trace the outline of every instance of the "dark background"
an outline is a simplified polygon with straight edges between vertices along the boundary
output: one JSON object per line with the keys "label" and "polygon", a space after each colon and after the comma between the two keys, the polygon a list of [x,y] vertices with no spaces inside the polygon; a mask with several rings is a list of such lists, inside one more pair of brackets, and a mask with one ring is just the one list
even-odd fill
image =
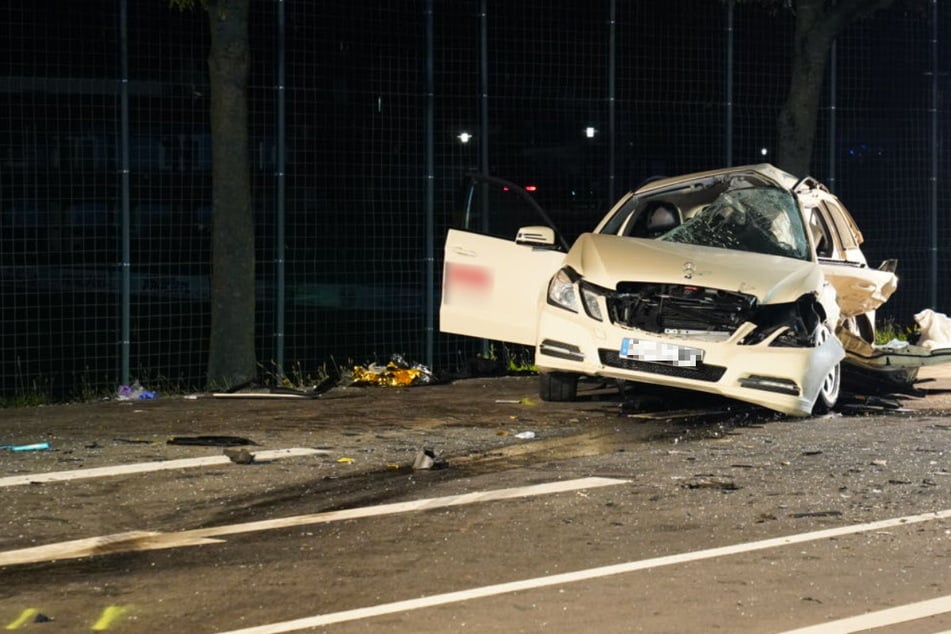
{"label": "dark background", "polygon": [[[395,352],[444,374],[457,372],[481,349],[479,342],[437,333],[442,238],[461,202],[465,175],[486,157],[491,174],[536,187],[535,196],[570,236],[592,227],[617,197],[650,176],[772,160],[776,118],[788,85],[792,16],[745,4],[735,6],[731,30],[727,5],[713,0],[616,3],[614,56],[609,45],[611,0],[486,2],[487,49],[480,49],[480,0],[283,1],[287,28],[278,36],[278,1],[256,0],[252,2],[251,148],[257,247],[259,359],[265,376],[280,358],[288,374],[313,375],[352,363],[386,362]],[[102,395],[130,377],[162,390],[198,388],[204,383],[209,318],[210,174],[206,14],[169,9],[164,1],[7,0],[0,13],[0,397],[35,394],[54,400]],[[866,235],[865,253],[873,266],[886,256],[899,258],[900,289],[879,316],[907,327],[925,306],[947,312],[948,238],[947,77],[943,72],[951,30],[951,11],[939,4],[935,15],[900,3],[852,27],[838,39],[820,116],[813,173],[841,197]],[[125,342],[121,327],[121,160],[123,148],[129,150],[131,261],[131,329]],[[285,94],[286,199],[277,198],[278,92]],[[129,127],[122,130],[120,95],[124,66],[128,68]],[[287,226],[283,255],[275,245],[279,218]],[[120,47],[123,7],[127,16],[127,58]],[[433,48],[427,49],[427,7],[432,7]],[[122,346],[127,346],[131,377],[121,376]],[[426,64],[434,68],[432,102],[427,97]],[[434,192],[427,196],[427,160],[432,162]],[[933,252],[932,216],[938,217],[938,252]],[[480,67],[485,60],[488,93],[482,98]],[[282,332],[276,317],[280,298],[286,314]],[[434,136],[427,144],[427,113],[432,113]],[[279,263],[285,268],[283,294],[277,286]],[[276,85],[282,58],[287,86]],[[464,145],[457,136],[465,130],[474,136]]]}

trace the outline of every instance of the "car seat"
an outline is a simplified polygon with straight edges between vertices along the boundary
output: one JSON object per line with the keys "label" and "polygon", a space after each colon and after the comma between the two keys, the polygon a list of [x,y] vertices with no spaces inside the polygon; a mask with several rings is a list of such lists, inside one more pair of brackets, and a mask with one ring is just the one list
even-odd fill
{"label": "car seat", "polygon": [[679,225],[680,221],[676,209],[666,204],[659,204],[648,211],[646,229],[648,237],[654,238],[666,233]]}

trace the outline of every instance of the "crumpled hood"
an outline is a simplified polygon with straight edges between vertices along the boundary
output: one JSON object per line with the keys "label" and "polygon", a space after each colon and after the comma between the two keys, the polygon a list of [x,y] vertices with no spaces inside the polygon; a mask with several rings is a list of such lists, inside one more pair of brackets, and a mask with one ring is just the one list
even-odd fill
{"label": "crumpled hood", "polygon": [[672,284],[688,284],[753,295],[762,304],[793,302],[805,293],[820,291],[824,277],[818,264],[785,257],[646,239],[623,237],[613,235],[585,233],[580,236],[566,256],[565,263],[583,276],[588,282],[615,290],[618,283],[626,281]]}

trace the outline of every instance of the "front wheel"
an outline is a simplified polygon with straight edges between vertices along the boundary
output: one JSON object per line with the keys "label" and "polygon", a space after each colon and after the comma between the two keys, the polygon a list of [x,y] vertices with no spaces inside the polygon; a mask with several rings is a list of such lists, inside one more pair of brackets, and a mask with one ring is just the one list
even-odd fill
{"label": "front wheel", "polygon": [[578,376],[573,374],[565,373],[544,373],[539,375],[539,393],[542,400],[553,402],[565,402],[574,401],[577,395]]}
{"label": "front wheel", "polygon": [[[841,384],[841,364],[837,362],[823,380],[812,412],[815,415],[821,415],[826,414],[833,410],[837,403],[839,396]],[[817,335],[816,342],[817,347],[825,343],[830,337],[834,336],[828,326],[822,325]]]}

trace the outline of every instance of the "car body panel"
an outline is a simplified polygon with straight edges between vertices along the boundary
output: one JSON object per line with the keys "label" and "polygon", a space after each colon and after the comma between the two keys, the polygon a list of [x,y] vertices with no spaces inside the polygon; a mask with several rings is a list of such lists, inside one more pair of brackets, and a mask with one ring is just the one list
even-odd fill
{"label": "car body panel", "polygon": [[726,249],[664,242],[641,238],[631,238],[605,234],[582,234],[568,253],[565,264],[573,267],[590,282],[612,288],[616,286],[619,271],[630,271],[642,279],[649,279],[658,283],[677,284],[688,283],[751,294],[764,303],[794,301],[801,293],[802,284],[815,286],[821,282],[821,274],[812,263],[792,261],[788,258],[764,255],[756,258],[757,266],[751,269],[748,260],[737,258],[735,253]]}
{"label": "car body panel", "polygon": [[850,362],[868,369],[889,369],[893,368],[912,369],[945,363],[951,361],[951,348],[931,348],[904,343],[900,345],[873,345],[851,333],[843,332],[839,336],[848,354],[848,358]]}
{"label": "car body panel", "polygon": [[539,298],[549,279],[564,260],[564,252],[514,242],[470,232],[450,229],[447,235],[443,277],[443,289],[440,312],[440,330],[447,332],[528,345],[535,345]]}
{"label": "car body panel", "polygon": [[873,311],[886,302],[897,289],[897,278],[894,273],[858,266],[848,263],[820,261],[822,272],[835,289],[839,308],[843,317],[852,317]]}

